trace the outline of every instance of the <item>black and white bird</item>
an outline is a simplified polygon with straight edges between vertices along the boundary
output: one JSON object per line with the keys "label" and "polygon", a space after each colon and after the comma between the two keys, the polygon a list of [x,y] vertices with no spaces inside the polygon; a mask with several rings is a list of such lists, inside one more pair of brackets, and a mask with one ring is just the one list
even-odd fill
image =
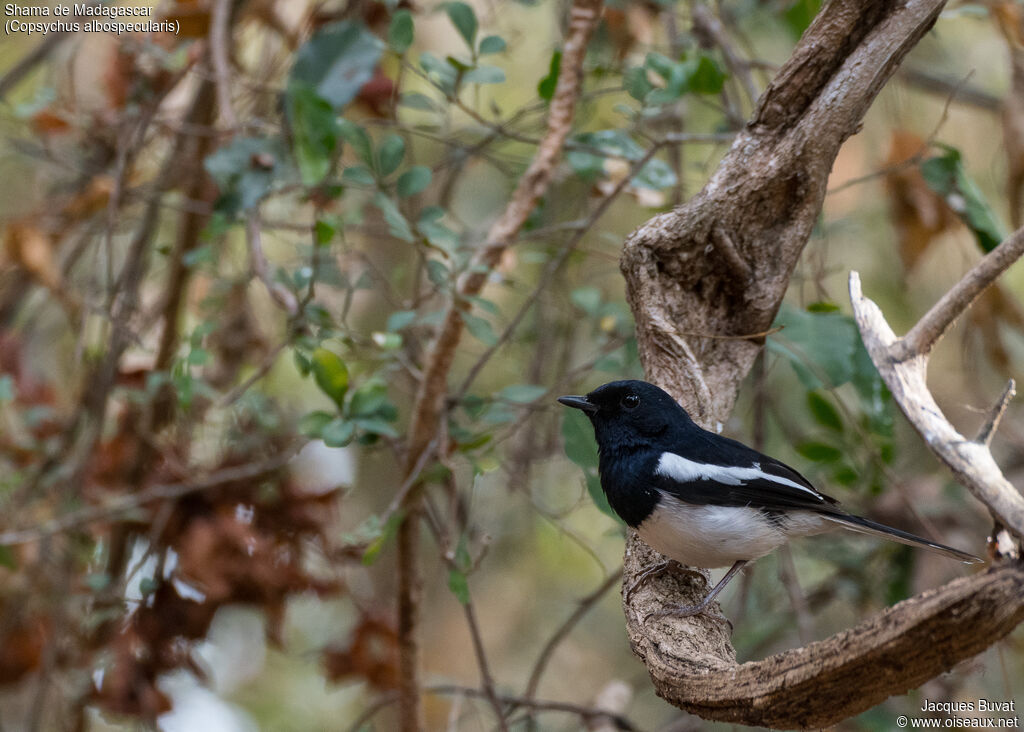
{"label": "black and white bird", "polygon": [[[703,568],[731,567],[728,572],[698,605],[677,607],[658,615],[694,615],[704,612],[717,595],[746,563],[764,556],[791,539],[842,528],[928,549],[970,564],[984,561],[970,554],[846,512],[836,500],[818,491],[796,470],[741,443],[701,429],[669,394],[651,383],[629,380],[610,382],[583,396],[562,396],[558,402],[583,411],[592,422],[598,446],[600,482],[613,510],[653,548],[681,565]],[[627,591],[627,599],[642,582],[665,569],[667,562],[646,570]]]}

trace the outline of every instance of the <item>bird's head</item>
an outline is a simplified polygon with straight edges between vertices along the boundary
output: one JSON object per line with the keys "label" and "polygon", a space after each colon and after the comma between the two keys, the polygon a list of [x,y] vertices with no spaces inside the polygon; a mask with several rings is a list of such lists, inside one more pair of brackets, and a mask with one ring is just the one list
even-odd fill
{"label": "bird's head", "polygon": [[655,443],[661,437],[667,437],[672,430],[692,423],[684,409],[666,392],[653,384],[636,380],[624,380],[607,383],[584,396],[559,396],[558,401],[564,405],[581,410],[588,416],[594,426],[596,439],[603,450],[614,444],[624,447]]}

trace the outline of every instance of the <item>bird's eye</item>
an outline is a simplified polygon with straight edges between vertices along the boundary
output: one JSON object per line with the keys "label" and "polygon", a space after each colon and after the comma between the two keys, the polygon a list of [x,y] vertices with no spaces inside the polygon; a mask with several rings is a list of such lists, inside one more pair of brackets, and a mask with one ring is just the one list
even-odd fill
{"label": "bird's eye", "polygon": [[639,397],[635,394],[627,394],[621,401],[622,406],[627,409],[631,410],[635,408],[639,405],[640,401]]}

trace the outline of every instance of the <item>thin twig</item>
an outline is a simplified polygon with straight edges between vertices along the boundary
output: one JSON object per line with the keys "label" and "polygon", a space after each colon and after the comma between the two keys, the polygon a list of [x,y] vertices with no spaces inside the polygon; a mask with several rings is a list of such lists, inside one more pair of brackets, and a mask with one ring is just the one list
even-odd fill
{"label": "thin twig", "polygon": [[616,585],[622,578],[622,567],[611,574],[592,592],[580,600],[576,608],[556,630],[544,645],[531,672],[523,697],[525,699],[533,699],[540,682],[541,677],[556,649],[578,623],[610,589]]}
{"label": "thin twig", "polygon": [[268,263],[263,252],[259,214],[257,206],[247,218],[246,227],[247,241],[250,257],[250,265],[254,273],[263,283],[274,301],[293,318],[298,314],[298,303],[293,293],[279,283],[273,281],[268,271]]}
{"label": "thin twig", "polygon": [[663,145],[656,142],[642,157],[634,163],[630,172],[618,181],[614,189],[605,196],[583,224],[576,228],[574,235],[562,250],[558,257],[549,261],[530,295],[521,305],[519,309],[493,345],[489,346],[471,368],[462,384],[455,393],[454,401],[461,400],[486,364],[498,349],[510,339],[515,330],[557,273],[576,249],[586,234],[609,208],[611,204],[660,149]]}
{"label": "thin twig", "polygon": [[462,604],[481,678],[481,684],[484,698],[489,702],[497,718],[498,726],[504,732],[508,732],[508,724],[501,700],[496,691],[493,678],[489,669],[486,653],[475,614],[474,607],[472,601],[467,601]]}
{"label": "thin twig", "polygon": [[[457,284],[455,297],[449,305],[428,356],[413,408],[408,435],[406,472],[408,476],[431,440],[435,438],[444,409],[448,378],[464,328],[463,314],[469,306],[469,299],[481,291],[492,271],[520,231],[539,200],[548,189],[564,144],[570,132],[583,80],[583,63],[589,39],[597,24],[602,6],[601,0],[575,0],[570,10],[570,21],[563,48],[562,62],[549,110],[546,130],[530,165],[519,181],[503,213],[493,224],[484,243]],[[400,728],[405,732],[418,732],[422,727],[419,685],[417,641],[415,637],[418,606],[419,573],[417,568],[418,506],[414,490],[405,500],[409,510],[398,531],[397,544],[398,566],[398,640],[400,663]]]}
{"label": "thin twig", "polygon": [[9,530],[0,533],[0,547],[28,543],[94,522],[107,520],[123,515],[157,500],[175,499],[189,494],[217,488],[230,483],[255,480],[277,471],[284,467],[298,451],[299,446],[294,446],[265,461],[219,470],[197,480],[175,483],[154,485],[138,493],[123,494],[104,505],[90,507],[65,514],[37,527]]}
{"label": "thin twig", "polygon": [[[542,711],[562,712],[575,715],[586,721],[598,719],[606,719],[612,722],[618,730],[625,732],[640,732],[639,728],[622,715],[595,707],[591,707],[560,701],[531,699],[518,696],[501,694],[497,696],[501,703],[507,704],[514,709],[519,707]],[[399,700],[399,692],[391,692],[382,696],[371,705],[347,728],[347,732],[355,732],[363,727],[369,720],[383,709]],[[423,687],[422,693],[443,696],[457,695],[476,698],[485,696],[482,690],[470,687],[454,685],[436,685]]]}
{"label": "thin twig", "polygon": [[891,357],[899,362],[928,354],[944,333],[981,293],[1024,253],[1024,228],[1016,231],[989,253],[966,275],[937,302],[904,337],[896,342],[891,349]]}
{"label": "thin twig", "polygon": [[230,21],[235,0],[215,0],[212,9],[209,36],[211,64],[216,84],[218,107],[230,130],[237,130],[239,126],[238,118],[234,110],[231,99],[231,82],[229,61],[230,53]]}
{"label": "thin twig", "polygon": [[1015,380],[1010,378],[999,399],[991,411],[988,418],[975,439],[976,442],[988,446],[1010,402],[1016,393],[1016,384]]}

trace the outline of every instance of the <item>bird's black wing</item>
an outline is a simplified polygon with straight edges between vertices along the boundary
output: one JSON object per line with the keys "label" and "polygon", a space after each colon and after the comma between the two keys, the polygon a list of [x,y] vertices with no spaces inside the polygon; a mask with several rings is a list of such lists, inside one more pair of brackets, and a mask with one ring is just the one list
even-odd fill
{"label": "bird's black wing", "polygon": [[733,440],[708,433],[688,436],[684,444],[663,453],[655,471],[655,487],[687,503],[702,505],[745,506],[770,510],[785,510],[802,509],[832,513],[837,510],[837,501],[815,489],[812,484],[797,471],[781,462]]}

